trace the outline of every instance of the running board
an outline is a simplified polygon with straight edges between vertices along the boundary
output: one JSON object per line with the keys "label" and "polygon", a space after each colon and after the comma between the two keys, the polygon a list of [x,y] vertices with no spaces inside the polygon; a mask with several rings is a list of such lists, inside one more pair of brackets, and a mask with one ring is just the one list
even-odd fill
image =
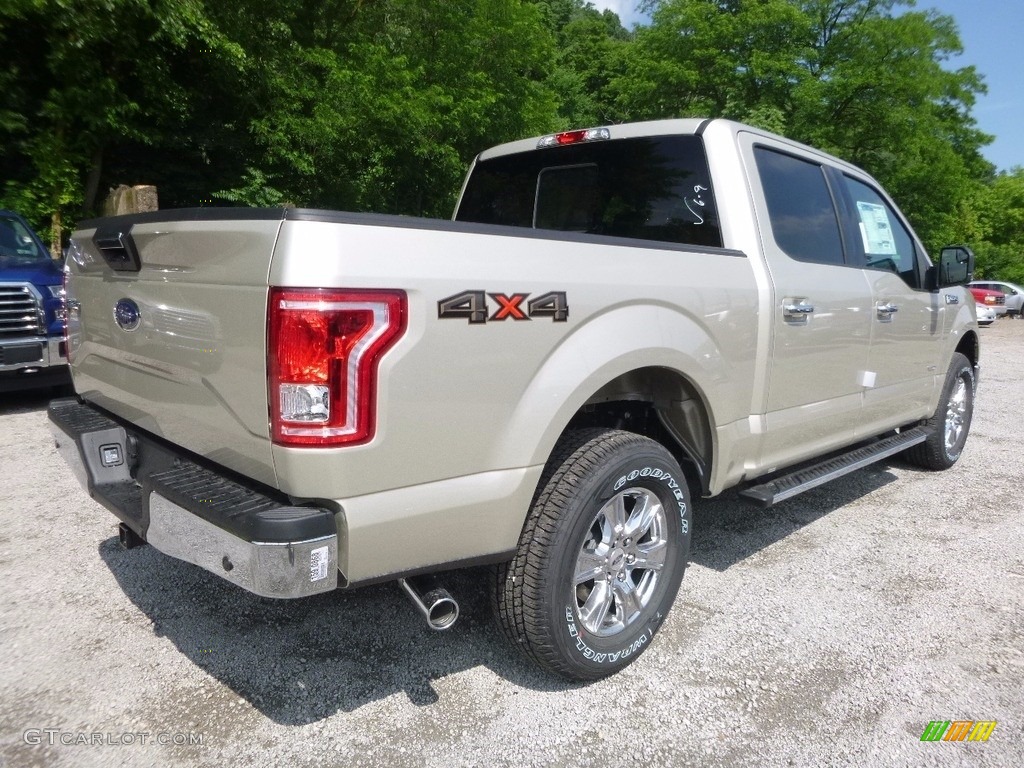
{"label": "running board", "polygon": [[934,431],[927,427],[915,427],[813,465],[802,468],[759,485],[754,485],[739,492],[741,496],[766,508],[772,505],[898,453],[910,447],[924,442]]}

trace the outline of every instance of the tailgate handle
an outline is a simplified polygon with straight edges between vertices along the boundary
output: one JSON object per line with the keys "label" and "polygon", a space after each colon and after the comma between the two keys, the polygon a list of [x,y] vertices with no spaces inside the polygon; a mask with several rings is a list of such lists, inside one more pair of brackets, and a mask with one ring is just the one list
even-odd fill
{"label": "tailgate handle", "polygon": [[131,234],[131,225],[126,230],[118,226],[108,226],[98,227],[92,239],[94,244],[100,252],[108,266],[115,271],[126,272],[140,272],[141,263],[136,245]]}

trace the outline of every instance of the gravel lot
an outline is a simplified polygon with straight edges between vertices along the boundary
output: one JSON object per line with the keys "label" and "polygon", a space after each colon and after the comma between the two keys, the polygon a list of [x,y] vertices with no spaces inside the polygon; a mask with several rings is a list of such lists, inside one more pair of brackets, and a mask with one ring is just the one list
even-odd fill
{"label": "gravel lot", "polygon": [[[878,465],[763,512],[730,495],[696,504],[693,557],[674,611],[650,650],[624,673],[593,685],[570,685],[543,677],[509,651],[493,625],[477,571],[453,575],[449,588],[462,602],[463,618],[449,633],[430,633],[395,584],[284,603],[261,599],[146,547],[123,552],[117,544],[115,518],[88,498],[57,456],[46,428],[44,397],[0,395],[0,589],[0,766],[201,766],[246,765],[435,767],[464,766],[799,766],[1024,766],[1024,553],[1022,405],[1024,401],[1024,323],[1004,319],[983,330],[983,374],[973,429],[961,462],[952,471],[932,475],[896,461]],[[921,743],[920,736],[930,720],[998,720],[988,743]]]}

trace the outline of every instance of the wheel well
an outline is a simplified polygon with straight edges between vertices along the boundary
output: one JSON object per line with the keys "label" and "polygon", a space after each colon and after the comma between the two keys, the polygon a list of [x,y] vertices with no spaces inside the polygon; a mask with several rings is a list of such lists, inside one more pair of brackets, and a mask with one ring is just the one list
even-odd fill
{"label": "wheel well", "polygon": [[980,356],[979,343],[979,339],[975,333],[967,332],[959,342],[955,351],[964,355],[971,363],[972,367],[977,368]]}
{"label": "wheel well", "polygon": [[672,370],[661,368],[645,368],[626,373],[600,388],[570,420],[565,430],[593,427],[604,427],[628,430],[653,439],[665,446],[676,458],[684,472],[692,495],[708,494],[712,455],[712,435],[707,407],[699,392],[689,380]]}

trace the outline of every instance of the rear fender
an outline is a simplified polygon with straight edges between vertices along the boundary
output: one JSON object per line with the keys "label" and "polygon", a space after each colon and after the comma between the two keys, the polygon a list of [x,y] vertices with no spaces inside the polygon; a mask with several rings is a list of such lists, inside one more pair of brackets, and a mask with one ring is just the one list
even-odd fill
{"label": "rear fender", "polygon": [[527,388],[504,431],[507,438],[495,446],[494,466],[544,465],[558,439],[576,413],[610,382],[638,369],[663,368],[677,373],[687,380],[703,402],[712,430],[710,465],[718,448],[713,425],[737,418],[745,402],[742,391],[752,376],[752,358],[747,366],[738,365],[723,354],[711,333],[692,318],[666,306],[646,305],[618,308],[596,317],[564,338],[548,357]]}

